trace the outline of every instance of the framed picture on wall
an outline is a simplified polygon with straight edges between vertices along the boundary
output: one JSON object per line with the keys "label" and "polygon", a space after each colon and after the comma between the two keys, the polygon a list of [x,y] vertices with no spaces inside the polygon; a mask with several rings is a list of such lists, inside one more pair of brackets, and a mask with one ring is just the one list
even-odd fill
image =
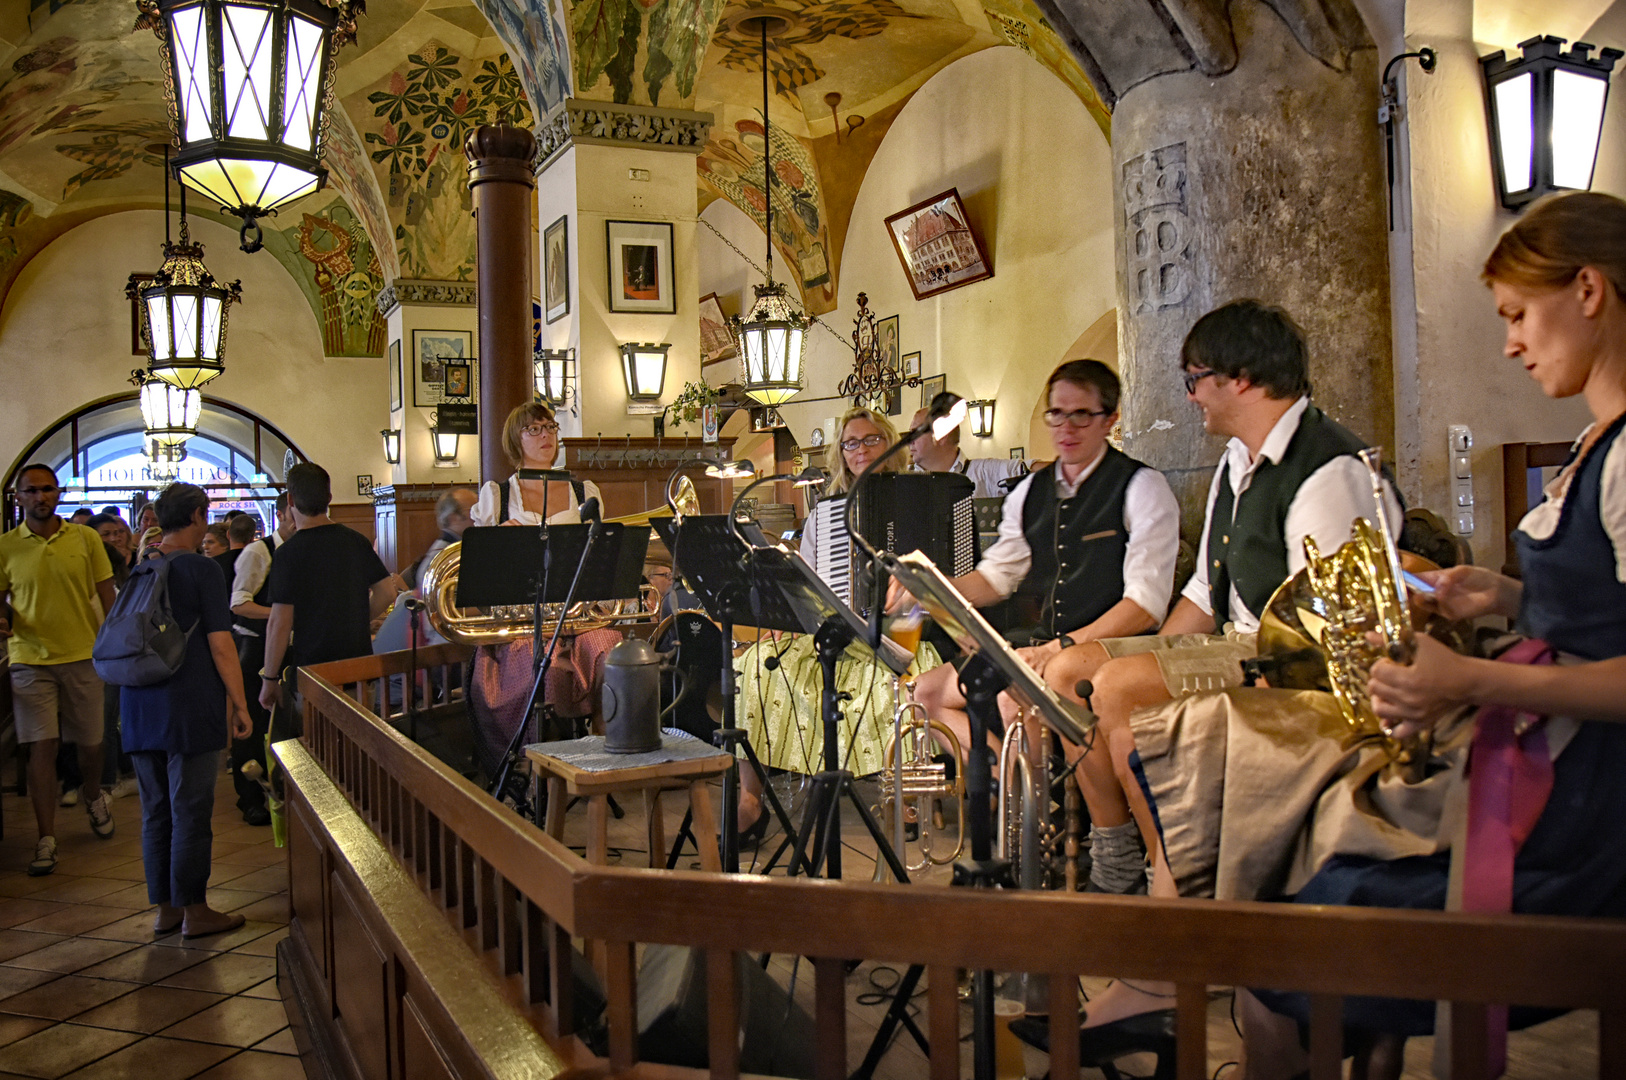
{"label": "framed picture on wall", "polygon": [[443,364],[444,374],[444,397],[461,399],[470,397],[472,393],[471,386],[471,365],[467,362],[448,361]]}
{"label": "framed picture on wall", "polygon": [[934,397],[938,394],[946,391],[946,375],[939,374],[926,379],[921,383],[921,391],[920,408],[928,408]]}
{"label": "framed picture on wall", "polygon": [[473,332],[445,330],[414,330],[412,358],[413,380],[413,405],[417,407],[437,406],[446,400],[447,363],[460,363],[471,367],[466,379],[470,391],[469,400],[477,402],[477,380],[472,353]]}
{"label": "framed picture on wall", "polygon": [[673,277],[673,227],[671,223],[623,221],[606,221],[610,311],[617,312],[675,314],[675,291]]}
{"label": "framed picture on wall", "polygon": [[728,325],[716,293],[710,293],[700,299],[700,340],[703,363],[708,364],[738,358],[738,349]]}
{"label": "framed picture on wall", "polygon": [[388,351],[390,374],[390,408],[392,412],[401,409],[403,405],[403,379],[401,357],[401,343],[399,339],[390,342]]}
{"label": "framed picture on wall", "polygon": [[876,322],[876,353],[879,361],[883,367],[895,370],[899,368],[901,362],[899,340],[899,317],[894,315]]}
{"label": "framed picture on wall", "polygon": [[551,324],[570,312],[569,297],[568,224],[567,216],[562,216],[546,228],[543,239],[544,301],[545,321]]}
{"label": "framed picture on wall", "polygon": [[886,226],[915,298],[919,300],[992,277],[993,273],[982,244],[970,227],[964,206],[956,189],[951,189],[886,218]]}
{"label": "framed picture on wall", "polygon": [[922,372],[922,366],[921,353],[917,351],[904,355],[902,359],[903,373],[905,377],[919,377]]}
{"label": "framed picture on wall", "polygon": [[1025,447],[1012,447],[1009,452],[1009,458],[1012,460],[1020,460],[1026,458]]}

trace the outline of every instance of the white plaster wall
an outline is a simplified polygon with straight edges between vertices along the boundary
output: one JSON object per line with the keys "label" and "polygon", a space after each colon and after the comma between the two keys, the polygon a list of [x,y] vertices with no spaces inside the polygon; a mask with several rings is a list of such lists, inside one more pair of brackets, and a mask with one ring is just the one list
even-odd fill
{"label": "white plaster wall", "polygon": [[[128,390],[129,371],[145,362],[130,351],[130,307],[123,290],[129,273],[159,267],[164,224],[161,211],[131,211],[97,218],[66,233],[29,262],[11,288],[0,316],[0,374],[7,392],[0,396],[0,461],[11,462],[37,434],[91,400]],[[387,365],[378,358],[325,358],[314,313],[294,281],[269,253],[241,253],[235,231],[196,217],[190,221],[193,238],[204,243],[206,264],[219,280],[242,279],[243,304],[233,306],[229,317],[225,373],[207,385],[205,393],[254,412],[282,430],[310,459],[329,469],[337,502],[356,502],[354,476],[367,473],[380,480],[390,475],[378,433],[388,420]]]}
{"label": "white plaster wall", "polygon": [[[1506,44],[1474,42],[1475,4],[1470,0],[1430,0],[1407,5],[1406,44],[1410,50],[1426,44],[1439,52],[1439,67],[1431,77],[1412,72],[1408,78],[1412,240],[1410,253],[1415,279],[1417,365],[1410,385],[1397,385],[1398,408],[1415,410],[1418,453],[1415,492],[1423,505],[1450,516],[1447,429],[1450,424],[1467,424],[1474,432],[1475,530],[1471,538],[1477,563],[1499,569],[1505,554],[1500,447],[1506,441],[1567,441],[1588,421],[1581,400],[1550,401],[1502,351],[1503,328],[1488,290],[1478,280],[1479,269],[1499,236],[1517,218],[1499,207],[1494,190],[1479,57]],[[1617,77],[1594,188],[1626,195],[1626,125]],[[1584,38],[1598,45],[1626,46],[1626,4],[1617,3]]]}
{"label": "white plaster wall", "polygon": [[[851,367],[849,340],[858,291],[865,292],[878,319],[898,314],[901,352],[921,351],[925,374],[946,373],[949,388],[967,397],[998,399],[994,438],[962,437],[971,456],[1005,456],[1010,446],[1029,446],[1029,413],[1048,375],[1083,331],[1115,305],[1109,145],[1078,100],[1057,78],[1016,48],[999,47],[973,54],[948,66],[923,86],[901,112],[872,161],[858,195],[843,249],[838,310],[821,317],[840,337],[813,326],[808,334],[806,398],[830,396]],[[885,229],[884,218],[950,188],[957,188],[994,267],[994,278],[916,302]],[[744,299],[724,300],[725,311],[750,302],[748,282],[737,277],[738,257],[712,238],[701,250],[701,283],[736,281]],[[845,401],[793,403],[783,410],[792,431],[804,445],[812,428],[844,410]],[[762,245],[762,232],[718,224],[754,258]],[[905,390],[903,424],[919,405],[919,390]],[[729,215],[708,206],[708,220],[732,221]]]}

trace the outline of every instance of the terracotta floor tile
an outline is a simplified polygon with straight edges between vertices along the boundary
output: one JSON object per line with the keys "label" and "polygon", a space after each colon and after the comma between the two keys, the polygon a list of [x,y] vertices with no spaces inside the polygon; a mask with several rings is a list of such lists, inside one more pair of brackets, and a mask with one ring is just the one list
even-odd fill
{"label": "terracotta floor tile", "polygon": [[81,933],[80,937],[90,937],[141,943],[154,942],[153,926],[156,913],[151,909],[131,914],[125,909],[119,909],[123,917],[114,922]]}
{"label": "terracotta floor tile", "polygon": [[146,986],[73,1017],[74,1023],[152,1034],[226,999],[219,995],[200,991],[158,986]]}
{"label": "terracotta floor tile", "polygon": [[0,963],[27,954],[64,939],[62,935],[45,933],[38,933],[12,929],[0,930]]}
{"label": "terracotta floor tile", "polygon": [[70,973],[119,955],[135,947],[131,943],[100,939],[70,938],[47,945],[31,953],[16,957],[6,962],[5,966]]}
{"label": "terracotta floor tile", "polygon": [[249,825],[240,821],[238,824],[225,829],[215,829],[214,836],[217,841],[228,843],[240,843],[251,846],[271,843],[272,835],[270,828]]}
{"label": "terracotta floor tile", "polygon": [[[56,880],[51,886],[32,895],[40,899],[55,900],[74,903],[85,903],[127,887],[123,881],[87,877],[53,876]],[[60,851],[58,869],[67,869]]]}
{"label": "terracotta floor tile", "polygon": [[57,883],[52,880],[54,875],[43,877],[31,877],[24,874],[0,874],[0,896],[13,897],[28,897],[33,896]]}
{"label": "terracotta floor tile", "polygon": [[[288,936],[288,931],[286,925],[277,925],[273,931],[245,944],[235,947],[232,951],[240,954],[262,956],[274,956],[276,948],[280,942]],[[251,921],[248,925],[256,925]]]}
{"label": "terracotta floor tile", "polygon": [[281,994],[274,977],[242,991],[239,996],[270,1000],[281,1000]]}
{"label": "terracotta floor tile", "polygon": [[142,851],[138,810],[133,807],[131,813],[124,816],[128,823],[128,832],[117,836],[112,841],[97,841],[97,850],[110,855],[122,855],[127,858],[140,858]]}
{"label": "terracotta floor tile", "polygon": [[[216,952],[234,951],[279,928],[279,924],[260,921],[246,921],[243,926],[231,932],[206,936],[188,940],[180,935],[170,935],[154,943],[162,946],[185,948]],[[272,955],[268,952],[262,955]]]}
{"label": "terracotta floor tile", "polygon": [[52,1019],[0,1013],[0,1047],[6,1046],[53,1024]]}
{"label": "terracotta floor tile", "polygon": [[[216,860],[212,864],[209,884],[211,888],[226,886],[238,887],[234,883],[237,879],[260,872],[263,868],[247,863],[229,863]],[[272,891],[266,888],[259,891]]]}
{"label": "terracotta floor tile", "polygon": [[244,915],[247,920],[272,922],[286,924],[289,918],[287,893],[273,895],[236,909],[235,913]]}
{"label": "terracotta floor tile", "polygon": [[199,1076],[196,1080],[305,1080],[305,1073],[297,1057],[280,1054],[255,1051],[245,1051],[225,1060],[220,1064]]}
{"label": "terracotta floor tile", "polygon": [[122,1048],[142,1037],[137,1034],[59,1024],[28,1037],[6,1048],[6,1067],[25,1075],[53,1080]]}
{"label": "terracotta floor tile", "polygon": [[118,865],[99,872],[97,876],[106,879],[115,879],[130,882],[145,882],[145,871],[143,860],[138,857],[133,859],[128,859]]}
{"label": "terracotta floor tile", "polygon": [[127,909],[138,909],[151,907],[145,882],[133,883],[115,879],[95,879],[104,884],[114,886],[112,890],[94,898],[95,902],[100,905],[117,907]]}
{"label": "terracotta floor tile", "polygon": [[161,981],[206,959],[208,955],[192,951],[144,945],[84,970],[81,974],[92,977],[119,979],[146,984]]}
{"label": "terracotta floor tile", "polygon": [[230,857],[253,845],[224,841],[217,834],[212,841],[212,862],[217,863],[238,861]]}
{"label": "terracotta floor tile", "polygon": [[[203,962],[162,980],[163,985],[234,994],[275,975],[275,958],[250,956],[228,953],[210,956]],[[187,950],[169,949],[160,951],[197,956]]]}
{"label": "terracotta floor tile", "polygon": [[206,902],[217,911],[230,912],[265,899],[272,894],[267,891],[257,891],[232,888],[209,888],[206,893]]}
{"label": "terracotta floor tile", "polygon": [[15,968],[0,967],[0,1009],[10,1008],[4,1001],[11,996],[28,990],[60,977],[58,973]]}
{"label": "terracotta floor tile", "polygon": [[[229,887],[234,890],[248,890],[266,893],[284,892],[288,887],[287,868],[285,864],[279,863],[253,870],[244,875],[233,878],[229,883]],[[227,884],[225,881],[217,884]]]}
{"label": "terracotta floor tile", "polygon": [[82,935],[89,931],[125,917],[127,913],[126,909],[109,907],[97,904],[75,904],[69,907],[19,925],[16,929],[70,935]]}
{"label": "terracotta floor tile", "polygon": [[66,909],[70,906],[63,903],[30,899],[7,898],[0,901],[0,927],[13,927]]}
{"label": "terracotta floor tile", "polygon": [[255,1045],[254,1050],[291,1055],[297,1055],[299,1051],[294,1037],[292,1028],[284,1028],[282,1031]]}
{"label": "terracotta floor tile", "polygon": [[11,996],[0,1002],[0,1009],[14,1014],[38,1016],[58,1020],[64,1020],[123,995],[137,988],[136,984],[125,982],[68,975]]}
{"label": "terracotta floor tile", "polygon": [[122,851],[115,852],[103,850],[101,844],[87,852],[76,854],[71,866],[64,864],[59,866],[58,872],[68,871],[76,876],[85,877],[97,877],[104,876],[107,870],[126,864],[132,860],[132,856]]}
{"label": "terracotta floor tile", "polygon": [[232,1047],[189,1042],[165,1038],[145,1038],[70,1074],[73,1080],[130,1080],[133,1076],[144,1080],[184,1080],[217,1063],[234,1051]]}
{"label": "terracotta floor tile", "polygon": [[277,848],[271,843],[238,846],[229,854],[221,854],[217,851],[214,857],[214,862],[244,863],[261,866],[285,863],[287,856],[286,850]]}
{"label": "terracotta floor tile", "polygon": [[251,1046],[286,1028],[288,1021],[282,1002],[232,996],[164,1030],[161,1034],[171,1037],[243,1047]]}

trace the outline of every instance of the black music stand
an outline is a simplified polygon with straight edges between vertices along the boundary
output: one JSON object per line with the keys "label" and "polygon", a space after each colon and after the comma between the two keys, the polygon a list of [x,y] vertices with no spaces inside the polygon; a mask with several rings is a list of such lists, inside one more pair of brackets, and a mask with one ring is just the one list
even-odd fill
{"label": "black music stand", "polygon": [[[539,613],[543,602],[564,605],[545,651],[541,654],[527,702],[489,790],[500,800],[519,760],[527,739],[565,619],[562,614],[577,600],[607,600],[637,597],[650,534],[648,526],[598,523],[550,526],[546,538],[534,529],[498,526],[469,528],[464,532],[456,601],[459,607],[533,606]],[[575,571],[562,591],[562,576],[552,576],[547,567],[553,558],[575,562]],[[540,810],[540,799],[533,808],[526,795],[517,796],[516,808],[523,816],[531,809]],[[583,579],[590,574],[590,583],[583,588]]]}
{"label": "black music stand", "polygon": [[[955,864],[952,884],[973,887],[1015,887],[1008,861],[993,858],[989,762],[982,750],[989,729],[998,718],[997,696],[1006,690],[1023,706],[1036,708],[1050,726],[1078,745],[1089,745],[1096,718],[1088,710],[1057,695],[1019,656],[927,557],[917,552],[899,557],[882,552],[878,560],[966,652],[972,655],[960,672],[960,688],[966,699],[971,738],[966,769],[966,798],[972,856]],[[973,1059],[975,1080],[994,1080],[993,972],[980,970],[973,975]],[[893,1003],[878,1030],[865,1061],[853,1076],[864,1080],[873,1074],[898,1023],[909,1023],[905,1011],[924,968],[914,964],[899,983]]]}

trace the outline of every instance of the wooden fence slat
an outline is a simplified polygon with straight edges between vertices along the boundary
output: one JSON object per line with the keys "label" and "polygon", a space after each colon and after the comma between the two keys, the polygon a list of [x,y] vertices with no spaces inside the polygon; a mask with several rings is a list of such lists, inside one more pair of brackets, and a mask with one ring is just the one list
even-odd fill
{"label": "wooden fence slat", "polygon": [[1598,1013],[1599,1043],[1599,1077],[1617,1077],[1626,1076],[1626,1008],[1601,1008]]}
{"label": "wooden fence slat", "polygon": [[637,1031],[635,945],[631,941],[604,942],[606,965],[607,1014],[609,1025],[609,1056],[612,1069],[629,1070],[637,1060]]}
{"label": "wooden fence slat", "polygon": [[576,1031],[573,973],[573,943],[569,930],[556,920],[548,919],[546,931],[547,951],[547,988],[551,1029],[547,1034],[558,1039]]}
{"label": "wooden fence slat", "polygon": [[845,992],[846,972],[845,961],[837,958],[814,958],[815,982],[815,1022],[816,1040],[814,1070],[815,1080],[847,1080],[846,1007]]}
{"label": "wooden fence slat", "polygon": [[1482,1004],[1455,1002],[1450,1005],[1450,1059],[1452,1080],[1490,1080],[1488,1060],[1488,1007]]}
{"label": "wooden fence slat", "polygon": [[519,894],[513,885],[505,878],[497,877],[497,915],[498,945],[502,972],[505,977],[517,974],[521,971],[523,942],[522,923]]}
{"label": "wooden fence slat", "polygon": [[1338,996],[1317,994],[1310,997],[1310,1080],[1341,1080],[1343,1051],[1342,998]]}
{"label": "wooden fence slat", "polygon": [[528,898],[522,898],[521,903],[521,973],[525,1003],[533,1005],[548,1001],[547,939],[547,921],[541,908]]}
{"label": "wooden fence slat", "polygon": [[931,966],[926,971],[927,988],[928,1038],[930,1049],[930,1080],[958,1080],[960,1073],[958,975],[957,969],[947,966]]}
{"label": "wooden fence slat", "polygon": [[1176,988],[1177,1077],[1181,1080],[1207,1080],[1207,989],[1205,984],[1179,983]]}
{"label": "wooden fence slat", "polygon": [[713,949],[706,952],[709,1064],[710,1075],[718,1080],[736,1080],[739,1074],[739,1021],[738,985],[735,954],[727,950]]}
{"label": "wooden fence slat", "polygon": [[477,918],[476,923],[481,950],[492,950],[497,948],[499,939],[499,906],[496,874],[491,864],[476,853],[475,859],[477,871]]}
{"label": "wooden fence slat", "polygon": [[1049,987],[1050,1031],[1050,1073],[1052,1077],[1076,1077],[1079,1067],[1079,1007],[1076,975],[1070,973],[1049,973],[1048,978]]}

